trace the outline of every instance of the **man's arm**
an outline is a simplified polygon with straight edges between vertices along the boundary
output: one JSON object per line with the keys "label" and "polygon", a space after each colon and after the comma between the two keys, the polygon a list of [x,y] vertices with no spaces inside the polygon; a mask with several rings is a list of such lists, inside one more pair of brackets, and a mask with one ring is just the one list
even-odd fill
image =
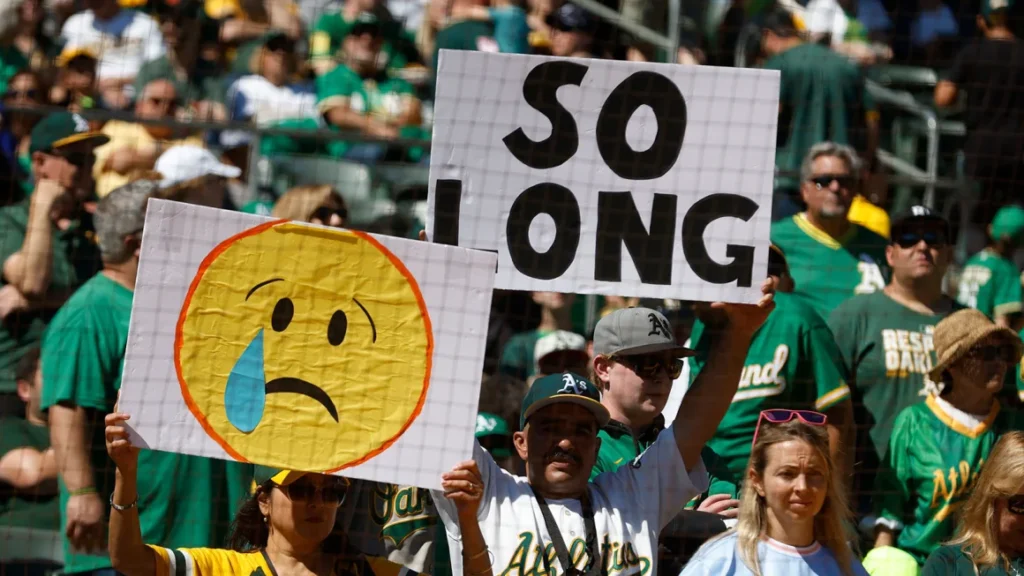
{"label": "man's arm", "polygon": [[44,179],[37,182],[31,201],[25,237],[20,250],[6,259],[3,265],[3,274],[8,283],[14,286],[23,295],[31,301],[43,298],[48,290],[51,278],[52,258],[52,237],[53,225],[51,214],[55,201],[66,191],[61,185],[54,181]]}
{"label": "man's arm", "polygon": [[105,506],[96,491],[93,468],[89,456],[92,427],[87,409],[62,402],[49,408],[49,416],[52,446],[56,454],[57,466],[64,484],[70,495],[67,503],[65,532],[74,548],[88,551],[105,549],[107,544],[103,540],[103,526]]}
{"label": "man's arm", "polygon": [[31,447],[20,447],[10,451],[0,457],[0,479],[17,490],[27,491],[31,490],[37,493],[56,494],[57,466],[53,448],[41,451]]}

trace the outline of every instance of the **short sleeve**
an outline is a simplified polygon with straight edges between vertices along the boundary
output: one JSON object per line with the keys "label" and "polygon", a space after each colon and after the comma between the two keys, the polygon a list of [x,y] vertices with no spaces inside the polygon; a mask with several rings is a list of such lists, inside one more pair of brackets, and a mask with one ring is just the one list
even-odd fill
{"label": "short sleeve", "polygon": [[835,343],[842,363],[846,369],[849,380],[855,383],[857,376],[857,352],[860,340],[858,328],[858,316],[849,306],[840,305],[829,315],[828,326],[833,334]]}
{"label": "short sleeve", "polygon": [[847,382],[848,378],[844,361],[832,332],[822,320],[816,318],[802,336],[800,361],[807,360],[811,364],[813,381],[816,387],[815,410],[825,411],[850,397],[851,391]]}
{"label": "short sleeve", "polygon": [[710,345],[706,327],[701,320],[697,319],[694,323],[690,335],[690,348],[695,350],[696,354],[687,358],[689,366],[689,385],[692,385],[699,374],[707,363]]}
{"label": "short sleeve", "polygon": [[16,209],[18,207],[8,207],[5,209],[0,209],[0,287],[8,283],[7,279],[2,274],[2,267],[6,260],[16,253],[19,252],[24,241],[24,228],[16,222],[7,213],[8,210]]}
{"label": "short sleeve", "polygon": [[876,511],[879,520],[894,530],[901,529],[908,512],[907,508],[910,503],[911,495],[909,481],[911,475],[909,452],[913,434],[913,420],[908,412],[903,412],[895,421],[888,448],[875,481]]}
{"label": "short sleeve", "polygon": [[67,402],[77,406],[99,410],[109,410],[113,404],[113,390],[106,390],[105,383],[111,380],[101,362],[104,352],[100,347],[100,337],[88,314],[77,310],[64,309],[65,314],[58,314],[45,333],[42,341],[40,362],[43,381],[41,400],[44,411],[56,404]]}
{"label": "short sleeve", "polygon": [[992,280],[996,283],[993,287],[993,313],[996,317],[1020,312],[1022,308],[1022,288],[1019,274],[1012,267],[1000,267],[1000,271]]}
{"label": "short sleeve", "polygon": [[339,106],[347,106],[349,99],[356,90],[357,86],[348,69],[344,65],[339,65],[330,72],[316,79],[317,108],[322,113]]}

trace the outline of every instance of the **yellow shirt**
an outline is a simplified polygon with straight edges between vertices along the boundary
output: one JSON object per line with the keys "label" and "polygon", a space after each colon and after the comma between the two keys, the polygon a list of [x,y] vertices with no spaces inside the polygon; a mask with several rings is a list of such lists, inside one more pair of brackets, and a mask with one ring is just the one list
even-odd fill
{"label": "yellow shirt", "polygon": [[889,216],[885,210],[873,204],[861,195],[857,195],[853,200],[851,207],[848,213],[848,221],[858,224],[885,238],[889,238],[890,234],[890,220]]}
{"label": "yellow shirt", "polygon": [[[97,196],[102,199],[113,190],[127,183],[145,171],[135,171],[125,174],[120,174],[110,170],[104,170],[104,166],[114,151],[125,147],[138,148],[156,144],[157,140],[145,130],[144,125],[113,120],[106,123],[101,132],[111,138],[108,143],[96,148],[93,172]],[[189,144],[204,147],[203,140],[197,136],[191,136],[183,139],[161,142],[166,146]]]}
{"label": "yellow shirt", "polygon": [[[273,576],[277,573],[265,552],[257,551],[244,553],[231,550],[206,548],[170,549],[149,545],[156,553],[156,576]],[[374,557],[363,557],[365,564],[353,562],[340,572],[334,572],[338,576],[414,576],[415,572],[382,558]]]}

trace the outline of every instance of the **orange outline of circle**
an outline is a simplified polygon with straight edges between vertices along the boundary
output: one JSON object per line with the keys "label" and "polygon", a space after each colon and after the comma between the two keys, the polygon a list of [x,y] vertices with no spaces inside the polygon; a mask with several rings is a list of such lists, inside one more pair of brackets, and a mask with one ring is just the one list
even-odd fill
{"label": "orange outline of circle", "polygon": [[[183,328],[191,300],[206,271],[219,256],[237,242],[244,238],[255,235],[282,224],[293,222],[287,219],[280,219],[264,223],[232,236],[221,242],[203,259],[189,287],[181,309],[175,331],[174,358],[175,369],[184,400],[189,410],[196,418],[206,433],[231,456],[241,462],[251,462],[239,453],[215,431],[190,394],[182,372],[180,355],[183,342]],[[380,251],[406,279],[416,298],[427,335],[427,345],[424,382],[420,396],[412,413],[397,433],[383,442],[381,446],[359,458],[335,468],[324,470],[324,473],[332,473],[364,463],[391,447],[406,431],[421,413],[425,402],[430,383],[434,342],[432,330],[432,323],[421,291],[415,278],[402,262],[393,253],[374,238],[363,232],[348,230],[346,231],[368,242]]]}

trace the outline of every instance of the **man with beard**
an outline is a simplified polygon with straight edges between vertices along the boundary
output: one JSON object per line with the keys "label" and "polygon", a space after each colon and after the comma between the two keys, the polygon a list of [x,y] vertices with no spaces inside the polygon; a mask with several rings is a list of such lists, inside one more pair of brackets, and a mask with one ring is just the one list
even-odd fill
{"label": "man with beard", "polygon": [[805,211],[772,224],[771,240],[786,256],[795,286],[794,294],[804,298],[824,319],[843,301],[856,294],[868,294],[884,288],[885,280],[879,264],[884,262],[886,239],[849,220],[848,214],[856,193],[861,164],[856,153],[851,147],[830,142],[813,145],[805,156],[801,169],[801,196],[807,207]]}
{"label": "man with beard", "polygon": [[[602,573],[657,573],[657,545],[659,533],[692,498],[706,489],[708,478],[700,455],[706,441],[712,437],[735,392],[751,338],[773,308],[774,281],[766,280],[761,289],[765,295],[757,306],[712,304],[723,316],[708,365],[684,399],[677,416],[643,454],[628,464],[588,482],[601,444],[597,433],[611,418],[594,384],[573,373],[552,374],[536,380],[523,400],[520,431],[514,434],[514,446],[526,465],[526,479],[505,473],[477,442],[473,452],[479,475],[466,469],[443,476],[442,491],[432,494],[448,535],[453,573],[462,574],[462,543],[457,511],[443,493],[466,492],[483,495],[477,516],[487,548],[475,554],[489,554],[495,573],[597,574]],[[673,331],[653,316],[642,329],[653,344],[675,343]]]}
{"label": "man with beard", "polygon": [[0,261],[3,265],[0,281],[0,415],[22,411],[21,401],[16,394],[15,367],[26,351],[38,345],[44,330],[57,309],[75,289],[99,271],[101,265],[99,252],[92,238],[92,222],[82,204],[91,197],[93,190],[92,167],[95,147],[108,141],[106,136],[89,130],[89,124],[80,116],[69,113],[49,115],[32,129],[30,151],[36,186],[30,198],[0,209]]}

